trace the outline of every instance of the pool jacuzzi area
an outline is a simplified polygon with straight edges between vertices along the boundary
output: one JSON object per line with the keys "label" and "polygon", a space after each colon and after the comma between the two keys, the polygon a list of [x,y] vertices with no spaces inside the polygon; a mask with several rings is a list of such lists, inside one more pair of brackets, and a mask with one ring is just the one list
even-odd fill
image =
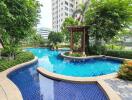
{"label": "pool jacuzzi area", "polygon": [[20,91],[22,96],[22,100],[113,100],[113,98],[117,100],[121,100],[120,99],[110,87],[103,82],[105,81],[93,79],[96,77],[109,74],[114,73],[118,71],[121,63],[122,63],[122,61],[103,57],[86,59],[81,60],[67,59],[60,57],[60,53],[62,53],[67,52],[64,50],[54,51],[47,48],[28,48],[24,50],[31,52],[37,57],[37,60],[38,61],[34,60],[27,64],[26,63],[21,65],[21,67],[12,71],[10,69],[7,74],[8,78],[16,85],[19,90],[15,92]]}

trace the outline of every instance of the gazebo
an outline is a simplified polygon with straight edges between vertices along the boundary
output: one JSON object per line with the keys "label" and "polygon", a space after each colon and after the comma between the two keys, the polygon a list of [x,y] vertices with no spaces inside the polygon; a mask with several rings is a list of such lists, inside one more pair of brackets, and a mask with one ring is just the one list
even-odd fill
{"label": "gazebo", "polygon": [[71,54],[73,52],[74,44],[74,38],[73,40],[74,34],[75,32],[79,32],[83,33],[82,36],[82,37],[81,40],[82,38],[81,43],[81,51],[84,56],[85,54],[85,49],[86,45],[85,41],[86,43],[86,38],[88,34],[87,32],[88,30],[88,26],[69,26],[67,27],[70,32],[70,44]]}

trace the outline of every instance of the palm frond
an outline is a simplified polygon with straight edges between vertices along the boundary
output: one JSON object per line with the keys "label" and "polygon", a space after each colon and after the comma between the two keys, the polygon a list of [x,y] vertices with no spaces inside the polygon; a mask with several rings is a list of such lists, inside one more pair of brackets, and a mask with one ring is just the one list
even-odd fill
{"label": "palm frond", "polygon": [[86,12],[90,4],[90,0],[87,0],[84,4],[84,14]]}

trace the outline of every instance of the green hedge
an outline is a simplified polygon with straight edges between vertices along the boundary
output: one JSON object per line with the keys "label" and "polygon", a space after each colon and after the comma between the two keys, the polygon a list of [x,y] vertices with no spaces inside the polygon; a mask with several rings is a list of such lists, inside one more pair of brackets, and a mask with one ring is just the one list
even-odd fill
{"label": "green hedge", "polygon": [[132,59],[132,51],[117,51],[113,50],[115,51],[111,50],[113,51],[107,51],[105,55],[110,56],[118,57],[123,58],[125,58]]}
{"label": "green hedge", "polygon": [[18,54],[17,54],[14,60],[5,59],[1,59],[0,62],[0,72],[5,70],[18,64],[20,64],[31,60],[34,59],[34,55],[32,53],[28,52],[22,52]]}

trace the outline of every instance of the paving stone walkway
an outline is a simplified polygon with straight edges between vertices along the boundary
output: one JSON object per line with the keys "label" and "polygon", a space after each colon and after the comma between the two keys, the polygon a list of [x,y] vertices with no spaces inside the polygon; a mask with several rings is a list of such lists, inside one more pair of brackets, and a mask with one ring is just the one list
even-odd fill
{"label": "paving stone walkway", "polygon": [[109,84],[109,87],[110,85],[112,89],[117,92],[117,93],[121,98],[123,100],[132,100],[132,81],[126,81],[119,79],[108,79],[104,81]]}

